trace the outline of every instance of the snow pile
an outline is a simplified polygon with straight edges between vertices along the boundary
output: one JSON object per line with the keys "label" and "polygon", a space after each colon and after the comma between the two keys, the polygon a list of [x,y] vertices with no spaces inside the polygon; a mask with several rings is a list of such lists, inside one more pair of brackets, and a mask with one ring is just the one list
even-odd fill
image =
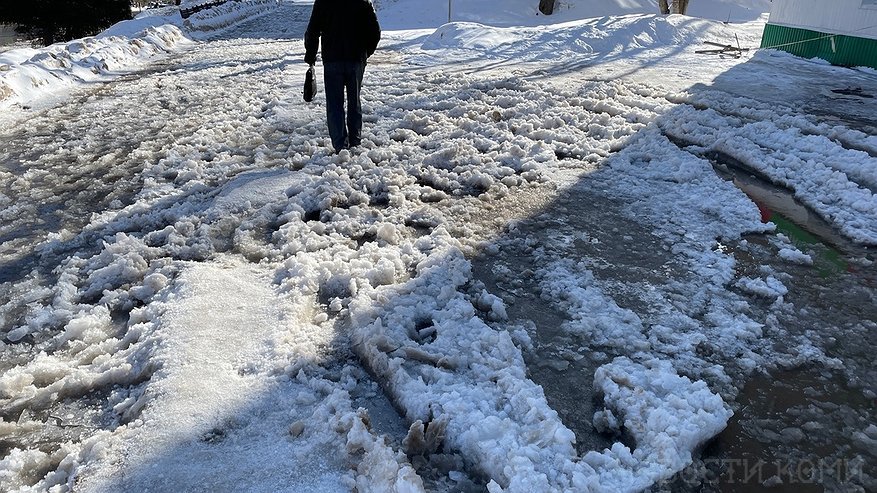
{"label": "snow pile", "polygon": [[[460,0],[450,3],[451,22],[470,22],[501,27],[535,26],[564,23],[589,18],[635,14],[659,14],[657,0],[566,0],[557,2],[554,13],[548,16],[542,15],[538,9],[539,2],[527,0],[506,0],[499,2],[492,0]],[[448,22],[448,2],[444,0],[376,0],[383,27],[387,29],[405,29],[434,28]],[[731,22],[749,21],[757,19],[770,10],[770,0],[701,0],[690,3],[688,16]]]}
{"label": "snow pile", "polygon": [[163,16],[145,15],[136,19],[119,23],[97,36],[56,44],[40,49],[16,49],[0,54],[0,107],[33,102],[47,92],[53,92],[61,88],[71,88],[90,81],[105,80],[126,70],[131,70],[154,58],[180,49],[188,45],[189,41],[180,27],[179,13]]}
{"label": "snow pile", "polygon": [[198,36],[202,36],[211,32],[229,27],[246,19],[263,14],[276,7],[279,0],[245,0],[241,1],[230,1],[195,13],[185,20],[184,24],[189,31]]}
{"label": "snow pile", "polygon": [[521,39],[513,33],[520,32],[515,28],[490,28],[481,24],[461,22],[454,22],[443,26],[427,37],[422,46],[423,49],[442,49],[450,47],[456,47],[470,49],[482,50],[488,53],[498,49],[504,45],[510,45]]}
{"label": "snow pile", "polygon": [[541,26],[527,27],[497,27],[471,22],[454,22],[443,25],[427,36],[421,47],[428,52],[439,50],[443,62],[449,58],[470,59],[475,51],[486,60],[515,58],[518,62],[559,61],[565,64],[593,62],[603,59],[613,59],[622,55],[627,57],[657,48],[688,46],[709,38],[720,40],[733,39],[736,33],[743,44],[757,44],[757,40],[733,27],[711,21],[681,16],[648,15],[629,15],[612,18],[611,34],[607,32],[606,18],[578,20],[556,25],[549,29]]}

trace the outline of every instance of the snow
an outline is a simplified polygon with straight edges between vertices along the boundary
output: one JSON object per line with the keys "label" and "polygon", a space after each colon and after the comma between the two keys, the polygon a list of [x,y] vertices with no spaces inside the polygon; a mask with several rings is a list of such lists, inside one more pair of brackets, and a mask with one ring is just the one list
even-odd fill
{"label": "snow", "polygon": [[[626,358],[618,358],[596,370],[594,384],[603,394],[607,407],[623,419],[624,427],[632,434],[637,446],[631,457],[641,464],[646,464],[648,471],[638,470],[636,474],[658,479],[667,477],[691,462],[691,453],[722,430],[732,414],[719,396],[711,392],[703,381],[693,382],[685,377],[680,377],[669,363],[655,360],[637,363]],[[624,478],[614,485],[612,489],[621,490],[629,487],[630,479]],[[586,461],[596,459],[592,455],[584,457]],[[617,477],[617,471],[611,471],[612,475]]]}
{"label": "snow", "polygon": [[[103,491],[110,489],[185,488],[221,488],[231,482],[247,490],[267,481],[280,485],[285,492],[318,488],[322,491],[345,491],[343,468],[335,458],[341,456],[344,435],[331,428],[332,420],[353,418],[337,415],[335,409],[349,407],[342,392],[320,397],[318,383],[304,378],[271,380],[257,378],[260,363],[271,358],[271,347],[282,332],[286,317],[265,273],[232,260],[211,265],[196,264],[186,267],[178,279],[176,290],[166,293],[166,299],[151,306],[163,305],[162,323],[152,334],[158,341],[151,359],[156,368],[150,385],[140,396],[132,396],[116,405],[115,412],[140,414],[106,444],[102,456],[124,457],[77,485],[83,491]],[[279,455],[287,458],[287,468],[263,468],[259,466]],[[296,438],[287,429],[303,417],[311,418]],[[219,459],[227,465],[222,476],[216,476],[212,466]],[[157,480],[152,473],[160,469],[163,478]],[[367,441],[367,437],[357,437],[358,442]],[[280,399],[264,399],[266,394]],[[265,385],[279,386],[277,391]]]}
{"label": "snow", "polygon": [[120,22],[97,36],[54,45],[40,49],[25,48],[7,51],[0,55],[0,107],[8,107],[15,104],[28,105],[45,95],[79,86],[88,82],[105,80],[122,72],[137,68],[154,59],[191,45],[180,27],[179,12],[163,15],[144,14],[133,20]]}
{"label": "snow", "polygon": [[822,135],[808,135],[797,125],[786,126],[764,121],[744,121],[752,113],[743,111],[731,116],[721,116],[712,110],[702,111],[690,108],[679,108],[662,120],[662,127],[669,135],[703,147],[707,151],[718,151],[742,162],[756,171],[764,174],[773,182],[791,189],[796,197],[821,215],[839,226],[848,237],[864,244],[877,244],[877,197],[874,193],[877,183],[873,164],[874,158],[864,151],[839,149],[834,142]]}
{"label": "snow", "polygon": [[[674,46],[695,44],[703,39],[721,41],[726,40],[738,34],[742,43],[749,45],[758,43],[751,34],[740,32],[739,28],[701,19],[679,16],[661,16],[637,14],[614,17],[610,34],[606,33],[605,18],[586,18],[553,25],[550,31],[543,26],[521,27],[496,26],[470,22],[456,22],[443,25],[426,35],[421,46],[411,52],[413,63],[440,64],[454,61],[515,59],[516,63],[527,62],[555,62],[558,67],[582,67],[600,61],[615,60]],[[436,49],[438,56],[431,56]]]}
{"label": "snow", "polygon": [[746,291],[753,294],[770,298],[777,298],[785,295],[788,291],[781,281],[772,276],[768,276],[764,279],[756,278],[742,278],[737,281],[737,286]]}
{"label": "snow", "polygon": [[[12,140],[0,155],[4,234],[14,239],[0,251],[3,261],[21,261],[20,272],[4,272],[1,349],[11,354],[0,375],[0,437],[14,445],[0,460],[0,478],[10,491],[86,491],[235,488],[256,491],[438,491],[471,486],[492,491],[640,491],[681,471],[729,421],[738,387],[753,372],[785,361],[766,334],[786,339],[801,364],[830,359],[821,349],[751,310],[765,299],[781,310],[790,290],[771,268],[744,274],[722,244],[773,230],[747,195],[715,173],[710,155],[728,155],[785,187],[856,242],[877,245],[873,136],[859,129],[812,120],[784,106],[690,85],[692,76],[708,83],[764,55],[710,61],[690,52],[706,40],[738,39],[756,45],[769,1],[693,1],[692,17],[656,15],[652,1],[566,1],[552,18],[534,14],[535,2],[453,2],[449,24],[444,0],[378,1],[385,40],[368,67],[364,96],[366,130],[361,148],[333,155],[324,127],[323,93],[307,106],[298,99],[304,67],[301,37],[310,5],[298,2],[234,1],[182,21],[175,9],[150,10],[93,38],[0,54],[3,124],[34,141]],[[553,367],[561,372],[580,360],[593,361],[593,389],[602,397],[592,423],[607,434],[627,432],[635,442],[579,452],[580,440],[532,378],[523,353],[536,347],[534,334],[513,323],[515,297],[489,290],[473,272],[473,256],[500,255],[513,246],[529,252],[526,275],[495,269],[564,316],[556,332],[582,342],[575,356]],[[613,231],[624,243],[607,243],[604,231],[578,230],[571,221],[533,233],[518,221],[566,193],[594,201],[586,210],[564,210],[568,216],[608,213],[648,231]],[[599,259],[564,254],[582,245],[622,252],[645,236],[663,261],[640,278],[608,281]],[[786,261],[809,265],[813,259],[784,242],[776,254]],[[862,447],[873,450],[874,426],[855,436]],[[75,89],[71,104],[55,105],[56,91]],[[50,452],[33,445],[43,433],[56,445]],[[65,426],[51,426],[42,413],[65,415]],[[118,78],[95,93],[85,83]]]}
{"label": "snow", "polygon": [[813,261],[811,256],[800,251],[794,248],[781,248],[778,253],[779,257],[790,262],[803,264],[804,265],[812,265]]}
{"label": "snow", "polygon": [[[654,0],[563,0],[557,2],[554,14],[548,17],[538,12],[538,3],[527,0],[504,0],[500,5],[490,0],[451,0],[451,22],[467,23],[471,22],[498,27],[529,27],[556,24],[589,18],[658,12],[658,2]],[[448,22],[448,2],[444,0],[376,0],[381,15],[382,28],[393,30],[435,28]],[[712,0],[691,3],[688,14],[695,17],[724,21],[738,22],[755,20],[770,10],[771,0]]]}
{"label": "snow", "polygon": [[119,22],[96,36],[36,49],[26,48],[7,51],[0,54],[0,108],[16,105],[30,105],[49,94],[58,93],[93,81],[105,81],[144,66],[168,55],[193,47],[192,40],[200,37],[202,32],[213,33],[259,14],[276,4],[276,0],[248,0],[232,3],[197,13],[184,22],[178,9],[173,7],[146,10],[131,20]]}

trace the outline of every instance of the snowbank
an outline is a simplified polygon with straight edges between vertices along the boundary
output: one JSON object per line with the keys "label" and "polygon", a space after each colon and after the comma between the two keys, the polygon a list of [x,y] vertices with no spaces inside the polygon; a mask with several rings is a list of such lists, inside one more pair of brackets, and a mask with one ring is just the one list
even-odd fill
{"label": "snowbank", "polygon": [[243,1],[230,1],[214,7],[197,12],[186,19],[184,23],[188,31],[198,37],[205,37],[214,32],[233,25],[241,21],[266,12],[277,5],[280,0],[245,0]]}
{"label": "snowbank", "polygon": [[179,14],[165,11],[160,16],[148,11],[132,20],[120,22],[97,36],[56,44],[40,49],[17,49],[0,54],[0,107],[8,107],[14,104],[31,104],[46,94],[79,86],[86,82],[104,80],[141,66],[156,57],[181,49],[190,43],[182,29]]}
{"label": "snowbank", "polygon": [[[471,22],[500,27],[542,26],[592,18],[633,14],[659,14],[657,0],[559,0],[554,13],[547,17],[538,11],[538,1],[524,0],[506,0],[499,2],[492,0],[453,0],[451,4],[450,21],[455,22]],[[444,0],[376,0],[382,26],[386,29],[411,29],[434,28],[448,22],[448,2]],[[699,0],[690,3],[688,15],[707,19],[737,22],[755,20],[770,11],[770,0]]]}
{"label": "snowbank", "polygon": [[663,16],[655,14],[630,15],[578,20],[550,26],[518,27],[499,27],[471,22],[454,22],[443,25],[425,36],[419,50],[411,50],[411,59],[420,64],[447,63],[451,60],[478,61],[515,60],[519,62],[555,62],[555,70],[573,70],[580,67],[641,56],[646,57],[654,56],[656,51],[667,54],[708,40],[723,41],[739,38],[741,43],[748,46],[757,45],[760,40],[761,30],[757,28],[742,29],[715,21],[682,16]]}
{"label": "snowbank", "polygon": [[192,44],[191,38],[202,38],[250,17],[260,14],[277,5],[277,0],[247,0],[231,2],[197,13],[184,22],[177,8],[173,7],[146,10],[131,20],[119,22],[98,35],[36,49],[29,48],[12,50],[0,54],[0,108],[16,105],[33,105],[46,96],[77,87],[88,82],[108,80],[121,74],[142,67],[158,57],[185,49]]}

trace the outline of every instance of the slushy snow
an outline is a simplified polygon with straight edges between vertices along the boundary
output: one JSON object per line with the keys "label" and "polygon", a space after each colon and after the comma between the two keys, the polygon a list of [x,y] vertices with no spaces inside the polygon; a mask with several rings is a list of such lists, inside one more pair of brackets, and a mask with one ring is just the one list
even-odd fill
{"label": "slushy snow", "polygon": [[[715,173],[710,157],[727,154],[784,187],[856,242],[877,245],[873,137],[858,129],[815,121],[790,109],[690,84],[693,49],[705,41],[733,37],[757,45],[768,1],[694,1],[692,17],[654,15],[655,1],[563,2],[556,18],[535,15],[533,2],[458,2],[448,24],[444,2],[402,0],[377,2],[385,37],[367,72],[364,92],[365,134],[361,148],[333,155],[325,129],[323,93],[309,106],[300,101],[307,3],[249,0],[202,11],[184,22],[173,8],[146,13],[93,38],[0,54],[0,103],[7,146],[0,155],[0,232],[10,238],[0,255],[21,268],[2,272],[2,374],[0,378],[0,439],[13,445],[0,461],[0,479],[8,491],[83,491],[234,488],[255,491],[439,491],[472,487],[491,491],[641,491],[680,472],[730,420],[736,394],[748,375],[781,359],[765,333],[787,339],[803,362],[828,360],[818,348],[748,309],[764,299],[781,307],[788,290],[774,271],[742,276],[723,244],[773,230],[742,191]],[[520,239],[534,260],[520,281],[539,290],[541,302],[564,315],[557,331],[588,343],[568,350],[601,360],[587,385],[601,398],[592,424],[609,436],[626,430],[635,443],[579,452],[576,437],[528,373],[523,354],[531,335],[509,324],[513,297],[485,289],[473,273],[472,257],[506,248],[498,236],[518,234],[517,222],[566,191],[616,201],[621,217],[647,225],[649,237],[668,257],[658,283],[643,279],[609,282],[588,258],[558,258],[557,251],[580,242],[600,242],[587,231],[548,230],[552,240]],[[700,77],[716,78],[748,61],[716,59]],[[640,296],[647,309],[625,308],[624,291]],[[779,256],[807,264],[808,255],[786,247]],[[113,79],[95,93],[83,84]],[[70,88],[70,104],[54,104]],[[594,208],[569,214],[601,214]]]}

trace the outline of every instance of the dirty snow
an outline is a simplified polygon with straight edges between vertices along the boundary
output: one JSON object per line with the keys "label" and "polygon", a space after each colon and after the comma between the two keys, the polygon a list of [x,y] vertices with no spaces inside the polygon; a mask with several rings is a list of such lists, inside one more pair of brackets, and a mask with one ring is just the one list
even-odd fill
{"label": "dirty snow", "polygon": [[[856,243],[877,245],[873,136],[863,129],[816,121],[785,107],[690,84],[700,42],[737,36],[748,45],[758,44],[766,1],[701,2],[705,18],[655,16],[653,2],[562,2],[557,19],[523,17],[530,3],[508,15],[481,1],[451,13],[458,22],[444,25],[446,2],[389,0],[378,3],[386,37],[368,67],[364,91],[365,133],[361,148],[333,155],[325,129],[322,93],[309,106],[300,101],[304,29],[310,5],[297,2],[233,2],[181,22],[172,9],[144,15],[99,36],[38,50],[5,52],[8,120],[4,119],[0,180],[2,251],[0,395],[1,480],[9,491],[99,491],[156,488],[214,490],[230,483],[250,491],[640,491],[670,478],[693,462],[702,446],[728,426],[743,381],[768,367],[818,362],[842,369],[844,363],[754,308],[765,300],[778,311],[787,308],[785,278],[768,267],[744,275],[726,245],[773,230],[747,195],[715,173],[711,160],[730,157],[782,185]],[[530,375],[524,355],[534,349],[534,325],[515,326],[513,305],[530,288],[565,319],[553,330],[582,342],[557,369],[582,360],[595,363],[587,381],[568,381],[601,397],[592,424],[612,442],[608,447],[580,452],[577,437]],[[649,231],[613,232],[625,242],[652,241],[663,263],[640,279],[608,281],[598,260],[558,255],[583,244],[623,253],[624,243],[603,244],[596,231],[576,230],[569,218],[532,236],[519,226],[566,192],[617,204],[612,213]],[[473,257],[518,249],[530,255],[525,275],[497,264],[497,277],[522,291],[492,292],[473,273]],[[98,89],[82,86],[65,106],[46,102],[50,86],[73,86],[142,68]],[[706,84],[766,54],[710,61],[696,76]],[[785,247],[779,257],[806,265],[808,254]],[[872,450],[873,426],[855,436],[865,449]],[[565,214],[594,216],[611,211],[589,208]],[[722,24],[728,15],[746,24]]]}

